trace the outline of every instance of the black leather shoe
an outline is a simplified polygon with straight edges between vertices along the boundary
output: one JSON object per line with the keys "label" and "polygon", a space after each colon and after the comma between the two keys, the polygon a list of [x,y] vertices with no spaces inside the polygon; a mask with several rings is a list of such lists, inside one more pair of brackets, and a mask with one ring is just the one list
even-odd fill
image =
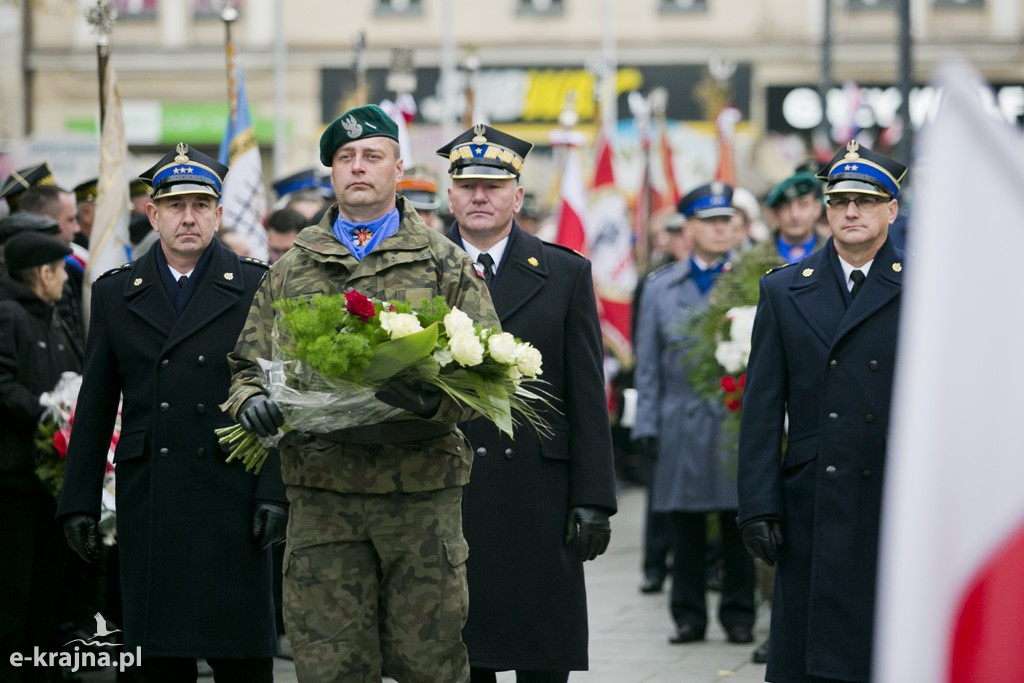
{"label": "black leather shoe", "polygon": [[727,634],[727,638],[730,643],[745,644],[753,642],[753,635],[751,629],[748,627],[740,625],[731,627],[726,630]]}
{"label": "black leather shoe", "polygon": [[641,593],[650,594],[659,593],[663,590],[664,577],[660,578],[652,576],[645,576],[642,581],[639,588]]}
{"label": "black leather shoe", "polygon": [[673,644],[680,644],[703,641],[705,637],[703,630],[698,630],[694,625],[685,624],[677,627],[675,632],[669,638],[669,642]]}
{"label": "black leather shoe", "polygon": [[768,657],[768,642],[767,640],[755,649],[752,655],[752,661],[757,664],[766,664]]}

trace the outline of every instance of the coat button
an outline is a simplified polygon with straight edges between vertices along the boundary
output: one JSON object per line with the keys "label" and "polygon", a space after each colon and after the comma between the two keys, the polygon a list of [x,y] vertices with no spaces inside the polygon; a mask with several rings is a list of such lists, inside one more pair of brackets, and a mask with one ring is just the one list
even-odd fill
{"label": "coat button", "polygon": [[836,412],[830,412],[828,416],[828,420],[831,422],[835,422],[838,420],[839,416]]}
{"label": "coat button", "polygon": [[837,470],[836,466],[830,465],[825,468],[827,474],[835,474]]}
{"label": "coat button", "polygon": [[863,478],[870,478],[871,476],[871,471],[869,470],[863,470],[862,475]]}
{"label": "coat button", "polygon": [[831,369],[835,369],[838,365],[838,361],[836,359],[832,359],[827,366]]}
{"label": "coat button", "polygon": [[483,447],[478,447],[476,450],[476,455],[480,457],[486,456],[487,452],[487,449]]}
{"label": "coat button", "polygon": [[168,411],[170,406],[167,402],[162,402],[159,407],[160,411],[162,412],[166,412]]}
{"label": "coat button", "polygon": [[160,363],[160,368],[165,368],[169,366],[170,362],[168,359],[163,359]]}
{"label": "coat button", "polygon": [[877,371],[879,367],[879,363],[876,360],[872,360],[868,362],[868,369],[872,371]]}
{"label": "coat button", "polygon": [[202,414],[203,412],[204,414],[206,409],[204,404],[197,404],[196,408],[196,412]]}
{"label": "coat button", "polygon": [[507,448],[504,452],[505,457],[508,459],[512,459],[514,455],[513,449],[509,448]]}
{"label": "coat button", "polygon": [[875,421],[875,417],[874,415],[869,413],[865,415],[864,419],[865,423],[869,424],[874,422]]}
{"label": "coat button", "polygon": [[197,359],[197,363],[200,365],[205,365],[206,363],[206,359],[204,355],[199,355]]}
{"label": "coat button", "polygon": [[169,449],[165,447],[166,448],[160,448],[159,451],[159,455],[162,457],[167,457],[170,453]]}
{"label": "coat button", "polygon": [[197,457],[198,457],[202,458],[205,454],[205,448],[201,447],[197,449]]}

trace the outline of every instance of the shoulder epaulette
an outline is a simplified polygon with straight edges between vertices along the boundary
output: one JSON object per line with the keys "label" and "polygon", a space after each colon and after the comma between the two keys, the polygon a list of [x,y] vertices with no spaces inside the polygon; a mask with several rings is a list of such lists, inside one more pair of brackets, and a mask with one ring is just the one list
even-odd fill
{"label": "shoulder epaulette", "polygon": [[576,250],[566,246],[553,242],[545,242],[543,243],[547,246],[555,247],[562,250],[573,254],[581,258],[586,258],[583,254]]}
{"label": "shoulder epaulette", "polygon": [[663,264],[651,271],[644,278],[649,282],[653,281],[660,277],[670,270],[672,266],[676,265],[678,261],[671,261]]}
{"label": "shoulder epaulette", "polygon": [[132,264],[133,263],[129,262],[117,267],[109,270],[100,275],[97,279],[97,281],[119,272],[127,270],[131,268]]}
{"label": "shoulder epaulette", "polygon": [[795,264],[791,263],[785,263],[774,267],[765,272],[765,276],[788,267]]}
{"label": "shoulder epaulette", "polygon": [[270,264],[261,260],[255,258],[249,257],[240,257],[240,261],[254,265],[266,269],[270,268]]}

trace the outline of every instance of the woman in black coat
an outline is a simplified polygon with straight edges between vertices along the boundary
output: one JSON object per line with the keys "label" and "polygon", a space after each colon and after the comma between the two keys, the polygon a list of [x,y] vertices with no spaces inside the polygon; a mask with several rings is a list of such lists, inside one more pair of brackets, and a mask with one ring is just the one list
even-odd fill
{"label": "woman in black coat", "polygon": [[81,360],[66,328],[54,308],[67,278],[63,258],[71,250],[54,238],[32,232],[13,237],[5,243],[6,262],[11,275],[0,276],[0,518],[5,522],[5,559],[0,564],[0,585],[5,591],[0,603],[0,647],[6,660],[11,652],[31,653],[33,647],[52,651],[57,632],[54,611],[66,557],[66,547],[60,527],[54,520],[55,501],[36,476],[35,434],[42,414],[41,395],[54,389],[63,371],[81,372]]}

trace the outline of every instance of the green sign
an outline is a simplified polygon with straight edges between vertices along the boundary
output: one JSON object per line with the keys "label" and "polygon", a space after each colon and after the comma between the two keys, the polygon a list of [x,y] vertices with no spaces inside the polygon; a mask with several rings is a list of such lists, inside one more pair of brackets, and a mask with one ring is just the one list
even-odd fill
{"label": "green sign", "polygon": [[[220,144],[227,124],[228,108],[225,103],[162,103],[159,110],[158,140],[146,140],[146,144],[173,144],[184,140],[195,145]],[[254,116],[254,133],[257,141],[263,144],[271,144],[274,138],[274,118]],[[93,134],[97,133],[97,123],[95,118],[70,118],[65,121],[65,129],[69,131]],[[152,136],[134,134],[130,122],[126,122],[127,127],[126,134],[130,143],[143,143],[140,138]],[[290,122],[286,122],[286,132],[290,133]]]}

